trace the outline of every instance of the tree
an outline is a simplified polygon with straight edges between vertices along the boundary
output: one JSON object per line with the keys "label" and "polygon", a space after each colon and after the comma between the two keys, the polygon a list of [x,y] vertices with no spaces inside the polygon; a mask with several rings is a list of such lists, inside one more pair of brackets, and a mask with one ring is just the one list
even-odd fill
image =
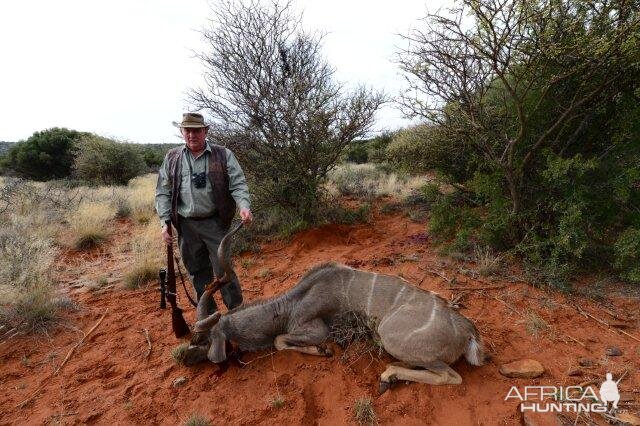
{"label": "tree", "polygon": [[77,177],[97,184],[112,185],[126,185],[130,179],[145,173],[148,169],[138,148],[128,144],[119,143],[110,139],[94,135],[90,135],[82,138],[78,143],[78,149],[74,165],[74,170]]}
{"label": "tree", "polygon": [[459,0],[448,14],[428,14],[424,26],[405,36],[409,46],[399,54],[398,61],[410,85],[400,102],[407,115],[423,117],[437,130],[436,138],[423,144],[448,144],[448,149],[440,149],[441,154],[466,153],[463,173],[450,173],[438,166],[458,192],[443,196],[442,208],[435,208],[430,219],[448,232],[448,237],[461,241],[461,236],[500,248],[514,248],[533,264],[542,265],[553,275],[562,270],[566,277],[571,267],[616,267],[625,277],[638,277],[635,273],[622,271],[640,257],[640,248],[635,237],[640,223],[640,110],[640,2],[621,0]]}
{"label": "tree", "polygon": [[193,90],[189,96],[196,107],[208,111],[217,125],[217,134],[229,136],[244,168],[268,199],[282,206],[295,209],[305,220],[314,221],[320,197],[320,186],[328,172],[338,161],[344,149],[351,141],[365,136],[374,120],[374,113],[383,102],[383,96],[364,87],[349,92],[340,84],[334,81],[334,70],[321,56],[321,36],[307,33],[301,29],[299,16],[295,16],[289,3],[281,4],[275,1],[269,8],[256,1],[240,2],[221,0],[216,4],[212,26],[203,32],[209,50],[198,55],[205,67],[205,87]]}
{"label": "tree", "polygon": [[522,210],[522,193],[530,168],[534,166],[544,148],[560,148],[574,144],[591,122],[595,112],[631,86],[638,75],[637,55],[640,20],[637,1],[582,0],[460,0],[448,15],[430,14],[425,17],[426,29],[417,29],[404,38],[411,44],[399,55],[399,63],[411,87],[401,97],[401,104],[409,115],[420,116],[447,129],[453,138],[465,140],[493,168],[501,171],[507,184],[513,214]]}
{"label": "tree", "polygon": [[19,176],[25,178],[41,181],[64,178],[71,175],[73,163],[73,153],[76,141],[81,137],[87,134],[64,128],[52,128],[47,130],[36,132],[26,140],[16,144],[8,151],[3,160],[4,168],[11,170]]}

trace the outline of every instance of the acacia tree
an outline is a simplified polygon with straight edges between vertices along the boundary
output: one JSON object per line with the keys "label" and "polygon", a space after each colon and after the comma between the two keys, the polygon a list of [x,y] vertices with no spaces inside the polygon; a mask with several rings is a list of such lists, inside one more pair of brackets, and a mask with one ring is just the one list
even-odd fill
{"label": "acacia tree", "polygon": [[[613,101],[632,85],[638,74],[637,56],[640,27],[639,1],[632,0],[458,0],[455,8],[450,9],[448,14],[428,14],[423,21],[425,25],[404,36],[410,46],[399,54],[398,62],[409,84],[409,89],[401,95],[400,103],[407,114],[422,117],[435,124],[453,140],[458,140],[470,145],[483,160],[485,166],[499,170],[504,177],[514,216],[521,212],[527,180],[543,149],[550,148],[561,155],[582,136],[600,107]],[[599,155],[608,155],[606,146]]]}
{"label": "acacia tree", "polygon": [[255,186],[272,201],[297,211],[307,220],[313,220],[321,196],[320,187],[328,172],[336,163],[344,149],[352,140],[365,136],[373,122],[375,112],[383,102],[383,95],[363,87],[348,91],[334,79],[334,70],[323,58],[321,52],[322,36],[302,31],[299,16],[294,14],[290,3],[265,6],[256,1],[244,2],[221,0],[214,6],[212,25],[202,33],[209,48],[198,56],[205,66],[204,87],[193,90],[189,96],[195,106],[208,112],[216,124],[216,135],[232,143],[246,171],[254,180]]}

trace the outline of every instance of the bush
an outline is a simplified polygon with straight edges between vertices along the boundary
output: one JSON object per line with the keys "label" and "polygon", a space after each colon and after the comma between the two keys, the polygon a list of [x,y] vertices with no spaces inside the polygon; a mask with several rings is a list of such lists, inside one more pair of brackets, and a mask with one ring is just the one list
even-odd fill
{"label": "bush", "polygon": [[[409,37],[413,47],[403,52],[399,62],[409,79],[410,93],[427,94],[430,98],[402,97],[403,107],[433,125],[429,130],[399,135],[389,147],[388,155],[411,170],[433,167],[455,193],[441,196],[432,208],[431,228],[436,237],[461,249],[478,244],[500,250],[510,250],[521,255],[528,269],[549,283],[567,288],[567,280],[576,270],[617,269],[624,278],[635,282],[637,275],[637,230],[640,226],[640,108],[636,99],[640,91],[637,42],[640,25],[638,8],[630,4],[618,4],[614,9],[604,1],[531,2],[487,0],[459,0],[456,14],[467,17],[462,21],[444,11],[427,15],[423,28],[415,28]],[[517,51],[521,54],[501,56],[505,51]],[[494,13],[506,9],[509,13]]]}
{"label": "bush", "polygon": [[368,161],[367,141],[363,140],[357,140],[353,141],[347,146],[345,154],[345,161],[358,164],[367,163]]}
{"label": "bush", "polygon": [[45,235],[40,235],[41,231],[32,227],[39,222],[31,220],[26,220],[23,215],[18,215],[14,213],[6,213],[2,215],[3,226],[0,230],[0,294],[2,298],[0,302],[0,323],[11,328],[15,327],[23,331],[36,331],[46,328],[56,317],[60,307],[55,298],[55,291],[51,275],[54,260],[57,254],[52,241]]}
{"label": "bush", "polygon": [[615,253],[615,267],[619,270],[622,277],[627,280],[634,283],[640,283],[640,229],[629,227],[620,236],[616,242],[614,247]]}
{"label": "bush", "polygon": [[124,144],[99,136],[93,135],[84,137],[77,142],[78,150],[75,160],[74,170],[77,177],[96,184],[105,185],[126,185],[130,179],[142,174],[148,170],[140,152],[132,146]]}
{"label": "bush", "polygon": [[341,195],[353,196],[370,199],[376,197],[379,184],[379,180],[383,174],[373,166],[369,165],[360,165],[355,167],[348,165],[336,170],[331,176],[331,181],[336,184],[337,189]]}
{"label": "bush", "polygon": [[54,128],[34,133],[30,138],[14,145],[2,159],[2,168],[13,172],[21,177],[39,181],[69,177],[72,172],[74,159],[73,154],[77,142],[81,137],[85,137],[90,134],[62,128]]}

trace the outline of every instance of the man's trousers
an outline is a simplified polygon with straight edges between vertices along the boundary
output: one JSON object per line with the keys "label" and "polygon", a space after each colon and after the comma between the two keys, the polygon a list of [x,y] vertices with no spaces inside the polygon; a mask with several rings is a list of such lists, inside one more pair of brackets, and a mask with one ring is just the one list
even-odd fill
{"label": "man's trousers", "polygon": [[[221,278],[224,272],[218,261],[217,252],[220,242],[228,230],[220,225],[218,215],[204,219],[192,219],[180,217],[179,247],[183,261],[189,273],[199,301],[206,285],[213,281],[213,272],[217,277]],[[220,291],[224,303],[228,309],[232,309],[242,303],[243,299],[240,284],[236,276],[232,281],[222,287]],[[231,264],[230,253],[226,253],[228,263]],[[218,308],[214,301],[215,311]]]}

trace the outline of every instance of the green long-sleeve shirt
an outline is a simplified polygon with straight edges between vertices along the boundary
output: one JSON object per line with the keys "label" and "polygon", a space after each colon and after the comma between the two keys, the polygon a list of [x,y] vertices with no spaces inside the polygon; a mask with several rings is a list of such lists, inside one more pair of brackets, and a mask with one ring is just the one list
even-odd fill
{"label": "green long-sleeve shirt", "polygon": [[[180,191],[177,208],[178,215],[185,217],[204,217],[212,215],[216,209],[213,200],[211,182],[207,178],[205,188],[195,188],[191,179],[191,173],[208,172],[208,157],[211,153],[211,147],[207,143],[205,151],[196,159],[185,146],[182,151],[181,158],[182,163]],[[229,181],[229,190],[239,208],[250,208],[250,195],[244,174],[235,156],[230,149],[225,148]],[[171,206],[171,187],[169,175],[167,156],[159,170],[155,200],[157,213],[163,225],[170,218]]]}

